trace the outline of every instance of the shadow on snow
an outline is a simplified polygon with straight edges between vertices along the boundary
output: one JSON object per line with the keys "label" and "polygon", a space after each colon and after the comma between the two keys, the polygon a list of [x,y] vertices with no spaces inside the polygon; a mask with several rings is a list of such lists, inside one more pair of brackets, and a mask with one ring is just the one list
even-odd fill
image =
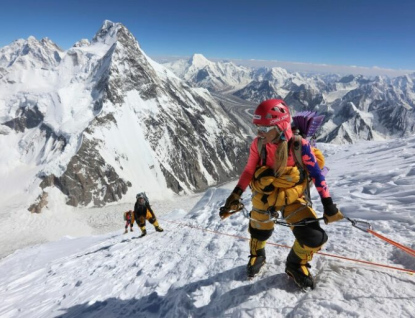
{"label": "shadow on snow", "polygon": [[[239,266],[209,278],[188,284],[178,288],[171,287],[165,295],[161,296],[154,292],[139,299],[133,299],[123,300],[116,298],[112,298],[102,301],[98,301],[91,305],[87,303],[78,305],[65,309],[65,313],[60,315],[61,318],[80,317],[97,317],[102,318],[131,316],[132,317],[220,317],[228,310],[239,306],[247,301],[252,297],[275,288],[285,290],[289,292],[296,290],[294,286],[287,283],[286,275],[282,273],[266,277],[262,279],[258,278],[251,282],[246,280],[245,266]],[[198,307],[194,306],[195,300],[192,299],[192,294],[204,287],[212,287],[213,291],[210,296],[210,300],[204,301],[205,305]],[[239,281],[242,285],[221,293],[221,287],[224,282]]]}

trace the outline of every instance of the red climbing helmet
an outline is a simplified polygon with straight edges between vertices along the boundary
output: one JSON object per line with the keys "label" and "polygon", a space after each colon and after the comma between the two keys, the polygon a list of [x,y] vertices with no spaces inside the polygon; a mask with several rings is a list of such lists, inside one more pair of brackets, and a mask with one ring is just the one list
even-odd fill
{"label": "red climbing helmet", "polygon": [[291,126],[291,118],[288,106],[286,104],[282,99],[270,99],[262,102],[258,105],[254,113],[253,118],[253,124],[263,126],[277,126],[281,132],[283,131],[288,141],[292,137]]}
{"label": "red climbing helmet", "polygon": [[271,99],[264,101],[258,105],[254,113],[253,120],[254,125],[268,126],[279,126],[278,124],[285,121],[290,123],[291,119],[288,107],[283,100],[279,99]]}

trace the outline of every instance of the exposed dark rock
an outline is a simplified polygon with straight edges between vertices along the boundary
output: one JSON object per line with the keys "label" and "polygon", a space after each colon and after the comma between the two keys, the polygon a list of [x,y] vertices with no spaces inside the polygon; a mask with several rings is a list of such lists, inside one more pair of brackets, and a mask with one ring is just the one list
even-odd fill
{"label": "exposed dark rock", "polygon": [[202,70],[199,70],[196,76],[196,81],[201,81],[205,79],[209,76],[209,72],[205,69],[200,69]]}
{"label": "exposed dark rock", "polygon": [[26,128],[29,129],[36,127],[43,121],[43,114],[39,110],[37,106],[29,108],[29,107],[20,108],[17,117],[11,120],[4,123],[3,124],[19,132],[24,132]]}
{"label": "exposed dark rock", "polygon": [[304,85],[301,85],[292,91],[290,91],[284,99],[288,105],[297,111],[315,111],[316,106],[320,105],[323,101],[323,95],[319,92],[313,89],[309,88]]}
{"label": "exposed dark rock", "polygon": [[52,175],[44,177],[40,187],[45,188],[54,185],[62,191],[68,197],[67,204],[72,206],[87,205],[92,202],[94,206],[102,206],[107,203],[120,200],[127,191],[129,186],[131,186],[131,182],[127,182],[119,177],[112,166],[108,165],[96,149],[98,144],[85,138],[78,152],[70,161],[65,172],[62,176],[58,177]]}
{"label": "exposed dark rock", "polygon": [[47,202],[48,197],[48,193],[46,192],[42,192],[42,194],[38,196],[35,203],[34,203],[27,209],[32,213],[40,213],[45,206],[47,205],[48,201]]}

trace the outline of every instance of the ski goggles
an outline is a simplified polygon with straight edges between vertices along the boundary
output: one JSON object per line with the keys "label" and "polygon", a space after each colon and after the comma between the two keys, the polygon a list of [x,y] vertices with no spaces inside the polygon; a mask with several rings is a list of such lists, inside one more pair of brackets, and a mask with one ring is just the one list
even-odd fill
{"label": "ski goggles", "polygon": [[277,126],[256,126],[257,130],[257,132],[266,133],[267,133],[272,130],[276,128],[279,133],[279,130]]}

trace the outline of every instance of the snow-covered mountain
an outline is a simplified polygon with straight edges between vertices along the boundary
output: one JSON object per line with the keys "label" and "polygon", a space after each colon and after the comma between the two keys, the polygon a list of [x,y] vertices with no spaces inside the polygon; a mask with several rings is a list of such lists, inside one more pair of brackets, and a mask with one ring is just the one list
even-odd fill
{"label": "snow-covered mountain", "polygon": [[202,87],[210,90],[216,92],[231,91],[246,85],[251,81],[251,70],[248,68],[236,65],[232,62],[213,62],[208,60],[201,54],[195,54],[188,60],[181,59],[163,64],[174,72],[178,76],[186,81],[193,87]]}
{"label": "snow-covered mountain", "polygon": [[370,81],[362,81],[359,85],[355,84],[356,88],[352,89],[341,98],[337,99],[327,107],[329,108],[326,125],[323,128],[327,133],[319,138],[323,141],[352,142],[359,139],[370,140],[376,140],[393,137],[399,137],[411,135],[415,132],[415,101],[414,97],[415,89],[414,83],[415,75],[407,75],[409,76],[398,77],[394,79],[387,79],[378,77]]}
{"label": "snow-covered mountain", "polygon": [[[316,288],[307,292],[300,291],[284,272],[286,257],[295,238],[288,227],[277,226],[266,246],[267,262],[258,276],[252,280],[245,278],[249,252],[248,218],[241,212],[221,221],[217,212],[233,187],[209,189],[195,206],[187,206],[188,197],[177,198],[176,207],[158,218],[165,232],[159,233],[149,224],[147,237],[139,238],[137,231],[123,235],[122,210],[112,212],[119,220],[118,231],[100,235],[77,237],[65,237],[60,240],[21,249],[0,260],[0,316],[6,318],[40,318],[51,317],[74,318],[110,318],[133,317],[147,318],[220,317],[316,317],[413,318],[415,314],[415,257],[367,232],[359,230],[345,220],[322,226],[330,239],[313,258],[310,269],[316,279]],[[412,206],[415,186],[415,137],[384,142],[364,142],[354,145],[318,145],[325,153],[327,165],[330,169],[327,180],[333,199],[347,217],[370,223],[375,232],[411,249],[415,249],[415,211]],[[18,223],[8,220],[4,230],[18,241],[27,234],[26,227],[40,229],[54,227],[53,218],[41,213]],[[318,216],[322,216],[322,209],[316,189],[312,188],[312,197]],[[248,211],[251,207],[249,190],[241,196]],[[96,220],[104,208],[95,209]],[[14,225],[20,232],[11,231]],[[0,239],[5,234],[2,228]]]}
{"label": "snow-covered mountain", "polygon": [[253,81],[251,82],[243,88],[233,93],[233,95],[245,100],[252,101],[256,101],[256,102],[274,98],[282,98],[277,90],[270,81],[265,80],[263,81]]}
{"label": "snow-covered mountain", "polygon": [[[15,41],[10,45],[0,49],[0,61],[1,79],[12,70],[16,71],[17,70],[27,71],[29,69],[46,69],[60,64],[64,51],[49,39],[45,38],[40,41],[38,41],[35,37],[31,36],[26,40],[20,39]],[[13,81],[13,77],[8,77],[9,81]],[[16,74],[17,76],[22,74]]]}
{"label": "snow-covered mountain", "polygon": [[[32,37],[26,40],[18,40],[0,50],[0,147],[10,150],[0,155],[1,170],[0,177],[4,180],[8,178],[20,178],[27,196],[27,205],[37,201],[29,209],[37,213],[48,201],[48,189],[56,186],[65,196],[69,205],[92,205],[97,206],[123,199],[132,200],[137,191],[145,190],[155,198],[205,189],[210,186],[236,176],[240,171],[247,155],[248,144],[245,136],[234,123],[230,121],[221,105],[216,102],[205,89],[193,89],[164,67],[150,59],[143,51],[135,38],[122,24],[106,21],[92,40],[81,40],[68,50],[63,51],[49,39],[37,40]],[[22,187],[10,188],[3,183],[0,190],[11,203]]]}

